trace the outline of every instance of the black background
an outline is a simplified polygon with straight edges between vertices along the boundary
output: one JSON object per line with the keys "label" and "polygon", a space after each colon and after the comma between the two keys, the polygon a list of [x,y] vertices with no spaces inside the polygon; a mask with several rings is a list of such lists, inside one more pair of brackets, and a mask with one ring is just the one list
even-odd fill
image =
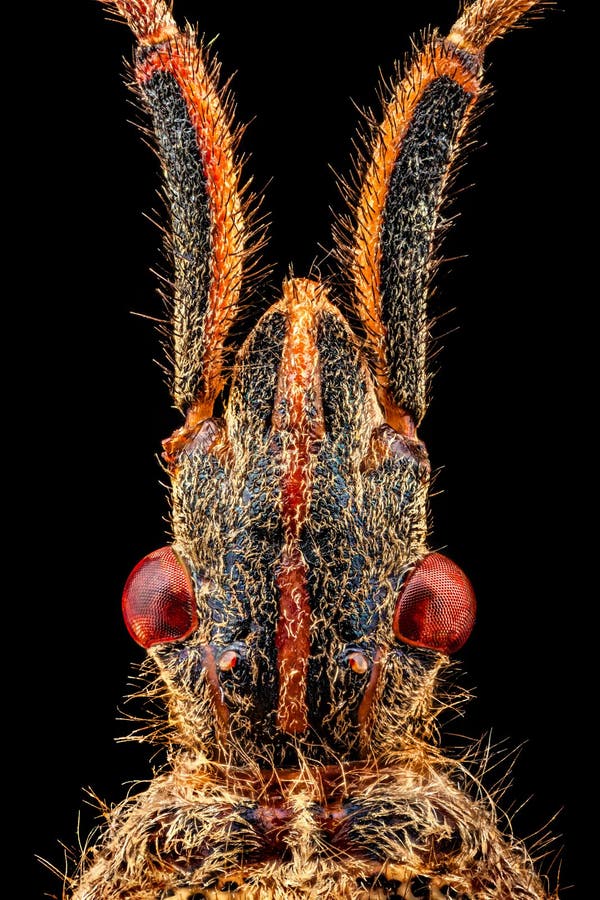
{"label": "black background", "polygon": [[[120,621],[120,591],[129,571],[144,554],[165,543],[166,498],[156,457],[161,441],[179,423],[155,362],[161,355],[151,323],[129,314],[161,315],[150,266],[158,264],[159,234],[140,214],[156,207],[156,162],[127,119],[138,118],[123,87],[121,57],[129,55],[130,39],[125,27],[107,22],[98,4],[85,0],[57,17],[56,5],[36,27],[42,57],[27,105],[40,174],[33,225],[33,252],[22,265],[15,342],[26,335],[24,363],[38,388],[22,392],[18,371],[13,380],[20,406],[12,421],[18,464],[6,472],[20,487],[15,513],[16,543],[27,588],[13,607],[28,640],[18,642],[19,665],[29,673],[16,710],[18,740],[34,754],[21,777],[33,852],[62,865],[61,841],[74,845],[79,809],[83,838],[95,820],[81,790],[87,784],[110,803],[122,798],[131,780],[148,778],[150,749],[114,741],[128,729],[116,716],[134,662],[142,657]],[[580,654],[586,654],[586,575],[582,519],[589,482],[580,420],[585,409],[584,296],[572,271],[579,261],[577,216],[571,198],[575,193],[577,146],[569,106],[576,92],[573,19],[568,2],[541,22],[494,45],[488,58],[495,99],[478,126],[479,143],[457,185],[454,207],[461,215],[444,249],[451,261],[438,274],[434,313],[451,311],[436,329],[444,336],[430,409],[422,430],[438,475],[432,543],[461,564],[476,586],[480,608],[477,628],[460,656],[461,678],[476,696],[450,730],[474,736],[490,731],[492,744],[521,749],[506,806],[517,809],[513,826],[519,835],[531,834],[561,812],[552,827],[564,851],[561,878],[566,889],[575,879],[572,794],[586,754],[576,708],[581,692]],[[346,172],[357,113],[349,99],[373,105],[379,69],[389,76],[393,60],[409,50],[409,36],[430,23],[448,30],[455,10],[453,2],[370,3],[359,16],[343,4],[305,4],[290,8],[236,3],[217,6],[177,0],[176,17],[195,21],[216,42],[226,75],[233,72],[240,120],[253,119],[242,146],[254,154],[249,168],[271,214],[276,286],[291,262],[301,276],[329,242],[329,205],[341,208],[329,165]],[[33,897],[60,891],[54,878],[35,863]]]}

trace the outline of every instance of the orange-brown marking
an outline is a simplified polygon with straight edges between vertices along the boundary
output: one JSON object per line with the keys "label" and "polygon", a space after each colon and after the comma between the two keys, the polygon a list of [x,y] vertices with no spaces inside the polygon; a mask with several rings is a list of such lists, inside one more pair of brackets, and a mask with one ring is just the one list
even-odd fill
{"label": "orange-brown marking", "polygon": [[416,438],[416,428],[412,416],[394,402],[387,390],[381,389],[379,393],[379,398],[384,409],[385,417],[385,421],[398,432],[409,438]]}
{"label": "orange-brown marking", "polygon": [[277,726],[287,733],[304,732],[307,727],[306,683],[310,648],[310,628],[311,610],[306,584],[306,565],[299,550],[295,548],[291,555],[284,553],[276,574],[276,581],[279,597],[279,615],[276,628],[275,642],[279,680],[279,698],[277,714]]}
{"label": "orange-brown marking", "polygon": [[357,720],[360,727],[362,740],[366,743],[368,740],[368,725],[369,715],[375,695],[381,668],[381,660],[382,654],[380,649],[377,649],[374,655],[372,670],[362,699],[357,712]]}
{"label": "orange-brown marking", "polygon": [[188,410],[185,425],[166,441],[166,453],[172,456],[183,446],[200,422],[212,415],[215,399],[222,387],[223,347],[239,303],[246,238],[243,210],[239,189],[239,171],[234,158],[235,140],[230,128],[229,117],[222,105],[212,72],[206,66],[193,34],[179,32],[168,11],[160,3],[155,12],[155,21],[141,26],[137,10],[148,7],[145,0],[130,2],[119,0],[117,7],[131,22],[137,22],[137,32],[141,43],[155,48],[136,67],[136,78],[141,87],[157,72],[169,72],[176,80],[186,104],[190,120],[195,130],[199,154],[202,161],[211,216],[211,232],[210,281],[206,313],[203,324],[204,356],[201,362],[202,381],[197,398]]}
{"label": "orange-brown marking", "polygon": [[222,742],[226,743],[226,734],[224,728],[228,723],[229,719],[229,712],[223,700],[220,682],[213,650],[209,645],[202,646],[202,664],[204,669],[212,698],[215,711],[217,715],[215,722],[215,729]]}
{"label": "orange-brown marking", "polygon": [[303,278],[284,282],[282,305],[286,313],[286,333],[280,366],[273,418],[273,429],[281,434],[283,460],[281,512],[284,531],[284,550],[276,575],[276,582],[279,594],[279,616],[276,629],[277,662],[279,679],[278,727],[289,733],[303,732],[307,727],[306,684],[310,646],[310,605],[306,582],[306,565],[297,542],[309,510],[312,484],[312,459],[315,441],[324,435],[324,427],[321,406],[316,333],[317,315],[322,289],[318,283]]}
{"label": "orange-brown marking", "polygon": [[451,78],[473,97],[469,110],[475,101],[480,85],[480,78],[454,52],[454,45],[446,41],[429,44],[414,62],[403,80],[397,85],[394,93],[385,110],[372,153],[372,161],[367,169],[356,213],[356,225],[351,260],[351,267],[358,298],[358,310],[367,332],[367,342],[373,354],[378,372],[378,398],[384,410],[386,421],[394,428],[407,436],[414,436],[414,425],[409,415],[394,402],[389,391],[385,353],[386,333],[381,314],[380,270],[381,264],[380,237],[389,182],[416,109],[426,89],[433,81],[442,76]]}
{"label": "orange-brown marking", "polygon": [[215,398],[222,385],[222,349],[239,299],[244,249],[244,225],[242,207],[239,195],[239,172],[234,161],[234,142],[227,117],[212,79],[207,71],[199,49],[187,37],[179,35],[160,46],[136,68],[137,79],[141,85],[158,71],[171,73],[178,83],[194,128],[206,178],[206,186],[211,212],[211,280],[203,329],[207,349],[202,367],[204,387],[198,399],[188,412],[188,428],[211,415]]}
{"label": "orange-brown marking", "polygon": [[525,14],[537,4],[539,5],[539,0],[507,0],[492,3],[488,0],[478,0],[467,7],[463,14],[454,25],[447,39],[461,49],[474,54],[481,53],[493,40],[506,32]]}
{"label": "orange-brown marking", "polygon": [[105,6],[116,10],[127,22],[133,33],[141,43],[148,45],[162,42],[178,34],[177,26],[166,3],[161,0],[102,0]]}

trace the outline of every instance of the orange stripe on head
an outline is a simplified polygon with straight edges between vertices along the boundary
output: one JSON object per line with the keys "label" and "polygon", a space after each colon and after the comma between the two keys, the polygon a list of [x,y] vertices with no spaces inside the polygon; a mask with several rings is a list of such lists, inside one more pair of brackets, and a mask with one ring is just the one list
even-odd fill
{"label": "orange stripe on head", "polygon": [[316,282],[304,279],[294,279],[284,283],[282,307],[286,314],[286,333],[280,366],[273,416],[273,430],[281,436],[282,453],[281,510],[284,533],[284,551],[275,577],[279,596],[279,616],[276,629],[277,662],[279,681],[278,726],[287,733],[303,732],[308,727],[306,693],[310,639],[311,612],[307,584],[306,565],[298,545],[300,533],[309,511],[312,489],[312,468],[315,442],[325,434],[320,393],[319,360],[316,342],[318,311],[325,302],[323,288]]}
{"label": "orange stripe on head", "polygon": [[319,360],[316,342],[317,310],[325,301],[323,288],[316,282],[306,279],[295,279],[284,282],[283,301],[287,323],[274,408],[273,429],[284,434],[284,471],[282,483],[282,513],[286,544],[289,548],[295,542],[308,511],[312,481],[311,468],[311,455],[314,442],[324,434],[319,371]]}
{"label": "orange stripe on head", "polygon": [[279,697],[277,713],[277,725],[283,731],[291,734],[304,732],[308,726],[306,695],[308,663],[310,652],[310,632],[311,610],[306,579],[307,572],[304,560],[299,550],[295,547],[290,556],[285,551],[276,573],[276,581],[279,597],[279,611],[275,639],[279,685]]}

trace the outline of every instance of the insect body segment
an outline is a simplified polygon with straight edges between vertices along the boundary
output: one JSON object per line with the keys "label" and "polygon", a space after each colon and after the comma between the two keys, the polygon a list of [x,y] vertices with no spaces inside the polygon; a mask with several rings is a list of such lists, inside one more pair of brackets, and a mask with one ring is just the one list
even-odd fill
{"label": "insect body segment", "polygon": [[[338,225],[336,254],[344,269],[325,281],[291,277],[239,348],[231,347],[231,326],[249,300],[256,244],[249,201],[244,199],[227,105],[216,86],[217,68],[207,62],[192,30],[179,31],[164,0],[105,0],[128,21],[139,41],[132,73],[154,127],[170,218],[174,281],[171,303],[173,398],[187,420],[164,444],[171,481],[173,546],[148,555],[133,571],[122,598],[126,624],[162,680],[168,711],[169,767],[143,791],[112,811],[104,841],[84,860],[73,900],[159,900],[165,897],[208,898],[232,891],[242,898],[460,897],[464,900],[540,899],[547,897],[522,846],[500,835],[492,805],[464,790],[466,769],[443,756],[435,741],[435,718],[447,700],[437,694],[438,675],[471,633],[475,611],[473,588],[459,568],[427,546],[427,496],[430,471],[426,448],[415,432],[426,408],[427,294],[443,192],[456,151],[480,91],[483,48],[533,6],[536,0],[478,0],[467,8],[446,39],[434,32],[395,85],[364,155],[346,219]],[[235,359],[221,417],[215,415],[229,353]],[[339,310],[351,302],[363,333],[356,334]]]}
{"label": "insect body segment", "polygon": [[217,89],[218,66],[206,62],[191,31],[180,32],[164,2],[123,2],[114,5],[127,19],[139,39],[133,71],[136,84],[151,117],[163,171],[165,196],[170,212],[171,233],[167,243],[174,266],[174,295],[172,301],[172,327],[173,399],[180,410],[188,415],[187,428],[192,428],[212,414],[214,402],[222,387],[223,346],[239,305],[243,271],[247,260],[250,235],[235,151],[237,139],[231,128],[227,104]]}
{"label": "insect body segment", "polygon": [[374,357],[378,373],[378,393],[390,425],[397,427],[409,418],[418,425],[426,409],[427,289],[431,268],[432,244],[444,186],[457,143],[480,89],[481,56],[464,53],[448,41],[435,40],[425,48],[403,80],[398,83],[387,106],[382,124],[377,131],[371,159],[366,171],[358,203],[354,231],[344,252],[354,282],[357,305],[368,337],[367,346]]}

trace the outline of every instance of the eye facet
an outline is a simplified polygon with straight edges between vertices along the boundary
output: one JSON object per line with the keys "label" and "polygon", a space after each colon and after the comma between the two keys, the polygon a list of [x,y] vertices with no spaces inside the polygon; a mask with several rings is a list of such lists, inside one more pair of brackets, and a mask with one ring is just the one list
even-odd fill
{"label": "eye facet", "polygon": [[130,574],[124,589],[122,599],[122,610],[126,626],[133,639],[146,649],[156,644],[181,640],[197,629],[198,617],[193,586],[187,570],[172,547],[164,547],[149,554],[140,561]]}
{"label": "eye facet", "polygon": [[423,559],[410,574],[400,590],[393,622],[394,633],[401,640],[412,645],[435,650],[448,654],[458,651],[466,642],[472,630],[475,620],[476,601],[471,583],[459,567],[442,554],[433,553]]}

